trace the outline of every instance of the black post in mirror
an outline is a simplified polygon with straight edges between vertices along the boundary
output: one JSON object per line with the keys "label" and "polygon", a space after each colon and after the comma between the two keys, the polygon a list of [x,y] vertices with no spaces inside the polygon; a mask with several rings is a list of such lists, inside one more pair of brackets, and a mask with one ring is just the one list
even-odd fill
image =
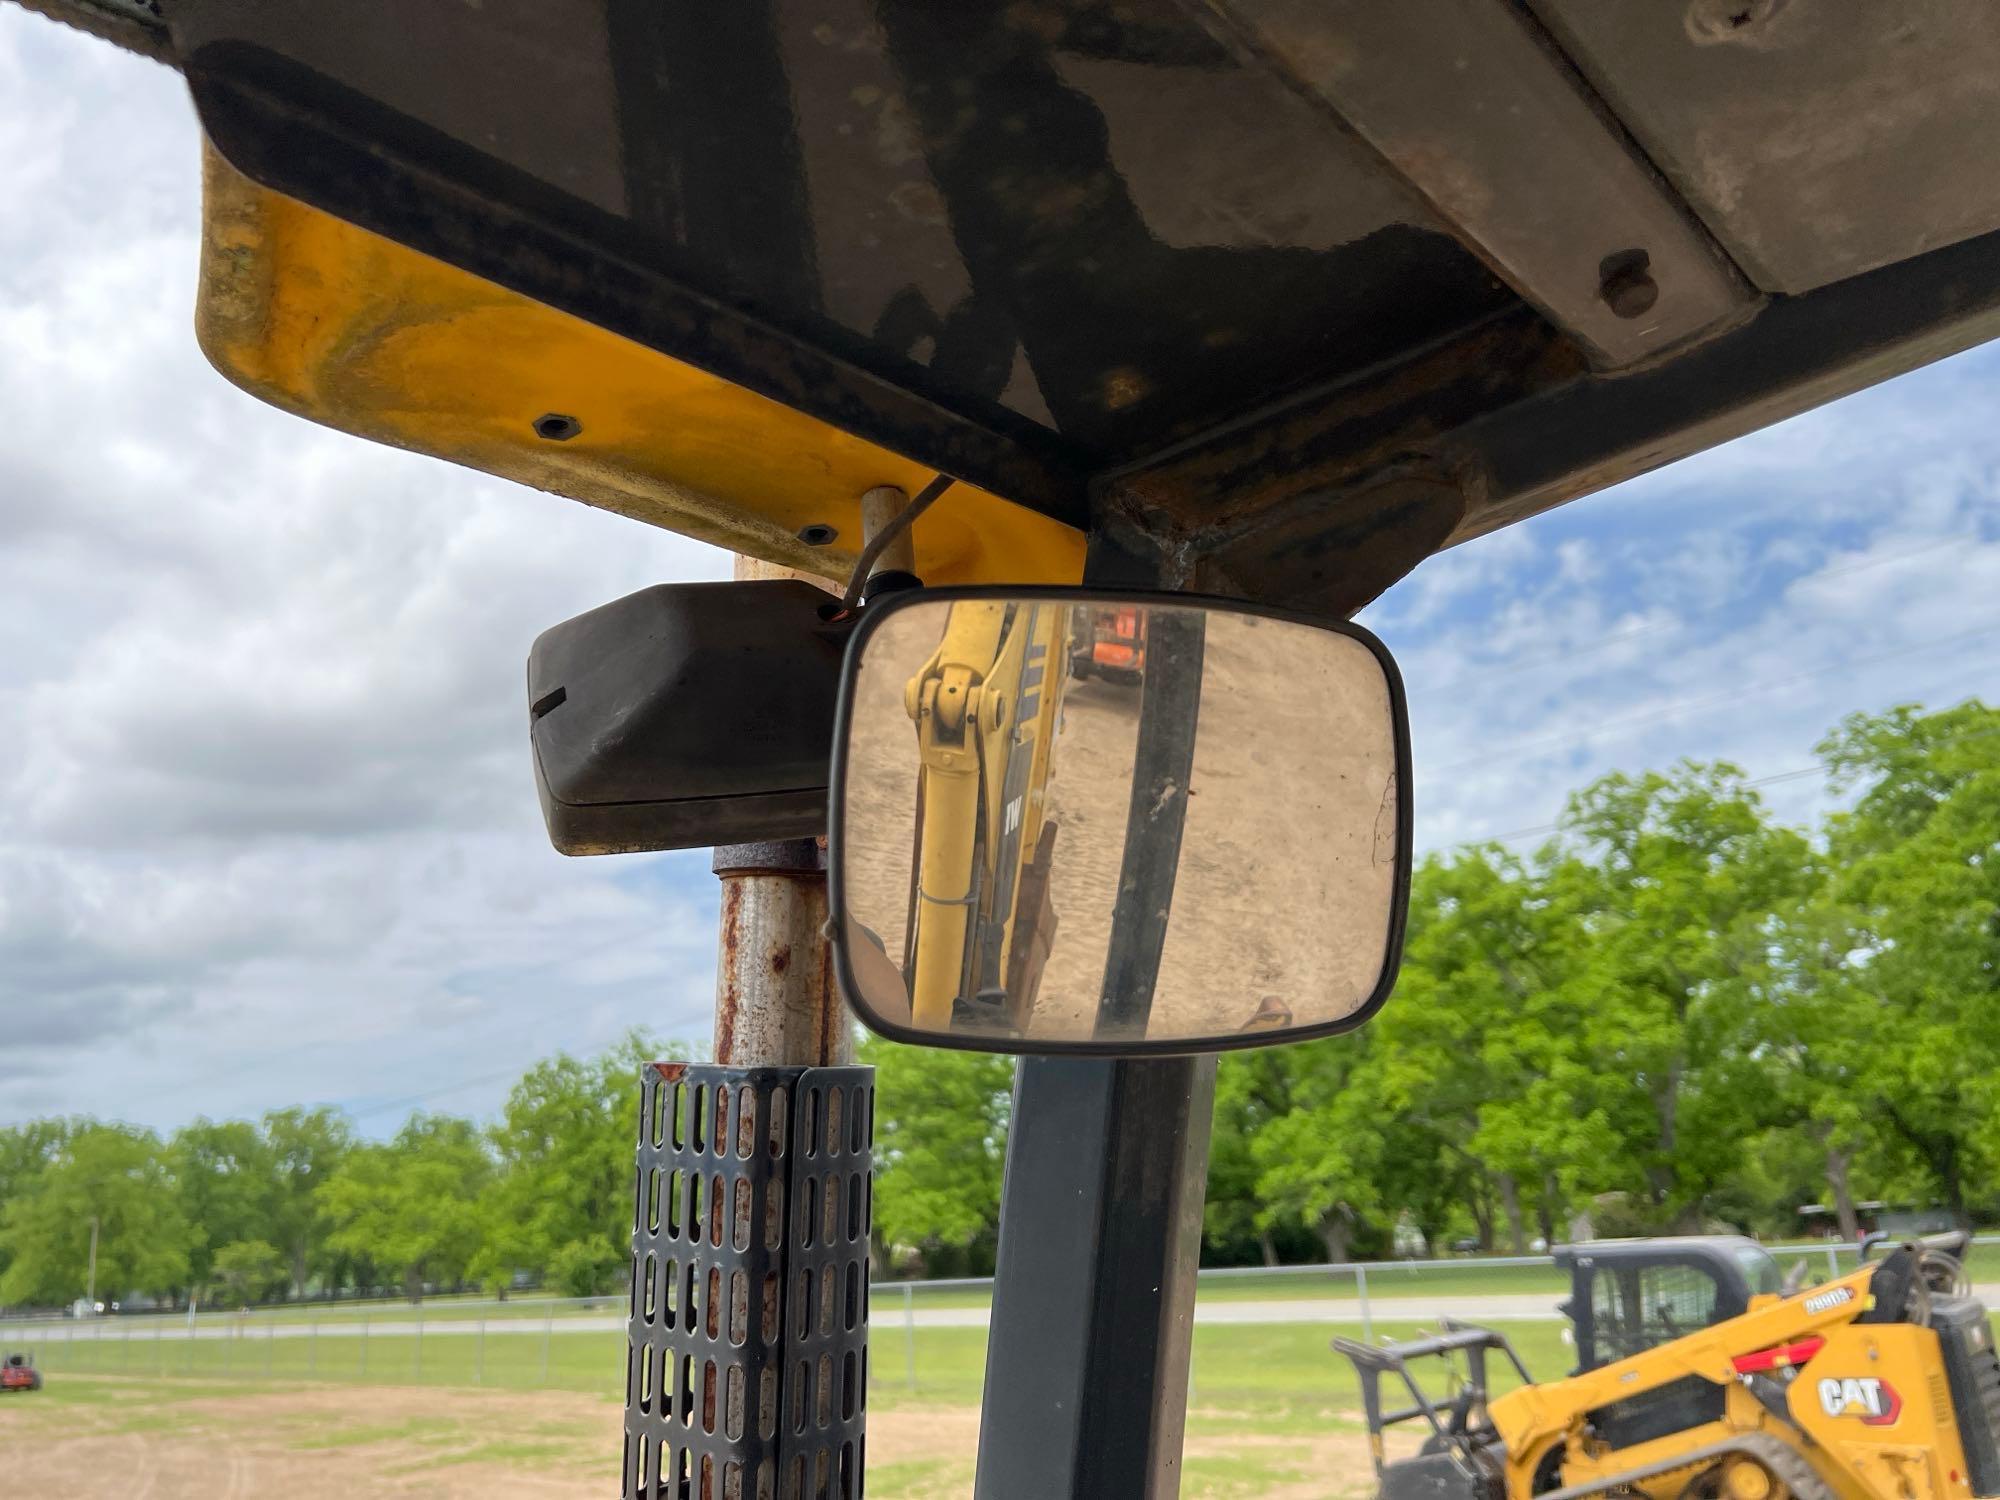
{"label": "black post in mirror", "polygon": [[918,592],[885,601],[860,625],[847,657],[835,735],[831,864],[839,974],[852,1004],[877,1029],[903,1040],[987,1050],[1116,1054],[1206,1051],[1292,1040],[1353,1028],[1381,1006],[1395,975],[1407,899],[1410,835],[1407,715],[1393,661],[1368,632],[1233,603],[1187,597],[1026,588]]}

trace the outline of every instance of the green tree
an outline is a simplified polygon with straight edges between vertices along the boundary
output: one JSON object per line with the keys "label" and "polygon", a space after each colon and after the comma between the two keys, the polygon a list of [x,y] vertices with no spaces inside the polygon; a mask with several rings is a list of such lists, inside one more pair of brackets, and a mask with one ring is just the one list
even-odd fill
{"label": "green tree", "polygon": [[327,1229],[317,1205],[317,1190],[336,1173],[354,1144],[351,1127],[341,1113],[326,1107],[307,1109],[294,1107],[265,1113],[261,1122],[274,1180],[267,1237],[284,1255],[294,1292],[302,1295],[311,1276],[334,1269],[324,1241]]}
{"label": "green tree", "polygon": [[633,1165],[639,1106],[639,1067],[659,1049],[641,1033],[634,1033],[616,1048],[587,1061],[560,1054],[532,1066],[510,1092],[500,1120],[489,1132],[499,1166],[479,1208],[485,1234],[471,1271],[489,1287],[503,1292],[518,1269],[542,1273],[572,1295],[592,1295],[613,1284],[626,1266],[631,1228]]}
{"label": "green tree", "polygon": [[232,1241],[216,1250],[212,1258],[212,1275],[217,1297],[226,1306],[241,1307],[273,1299],[282,1293],[290,1282],[282,1254],[265,1240]]}
{"label": "green tree", "polygon": [[1827,901],[1816,914],[1819,961],[1810,969],[1822,1013],[1837,1005],[1844,1013],[1838,1035],[1853,1092],[1868,1101],[1873,1118],[1914,1155],[1933,1190],[1963,1219],[2000,1170],[2000,883],[2000,712],[1975,700],[1929,715],[1912,705],[1850,717],[1819,747],[1837,791],[1854,794],[1852,808],[1829,819],[1827,841],[1834,877]]}
{"label": "green tree", "polygon": [[64,1305],[84,1295],[88,1285],[92,1221],[98,1228],[96,1287],[100,1300],[108,1301],[136,1294],[168,1295],[187,1285],[192,1232],[183,1214],[158,1136],[126,1126],[91,1122],[74,1125],[43,1170],[29,1181],[26,1192],[0,1206],[0,1250],[9,1261],[0,1281],[0,1304]]}
{"label": "green tree", "polygon": [[1210,1264],[1241,1263],[1247,1250],[1265,1265],[1280,1264],[1288,1225],[1275,1224],[1262,1214],[1258,1193],[1260,1168],[1251,1144],[1263,1128],[1289,1111],[1288,1074],[1276,1050],[1262,1049],[1224,1054],[1219,1061],[1204,1213],[1204,1262]]}
{"label": "green tree", "polygon": [[1733,765],[1682,763],[1669,774],[1608,775],[1572,797],[1563,827],[1577,852],[1551,875],[1551,899],[1574,916],[1580,962],[1569,981],[1590,1011],[1596,1066],[1619,1092],[1605,1099],[1608,1123],[1623,1144],[1621,1158],[1658,1228],[1694,1228],[1703,1223],[1708,1195],[1737,1168],[1744,1142],[1773,1121],[1777,1108],[1767,1059],[1745,1041],[1755,977],[1764,962],[1772,912],[1800,897],[1810,884],[1809,851],[1804,836],[1773,824],[1756,794]]}
{"label": "green tree", "polygon": [[1349,1260],[1358,1232],[1370,1221],[1386,1223],[1391,1195],[1388,1186],[1391,1161],[1400,1156],[1415,1170],[1418,1156],[1434,1151],[1434,1142],[1414,1139],[1380,1108],[1368,1088],[1371,1077],[1365,1066],[1374,1039],[1368,1030],[1271,1051],[1277,1072],[1272,1084],[1289,1107],[1265,1121],[1250,1140],[1250,1156],[1256,1166],[1257,1224],[1268,1229],[1292,1224],[1316,1234],[1328,1261]]}
{"label": "green tree", "polygon": [[599,1237],[566,1241],[554,1251],[543,1270],[546,1283],[565,1296],[576,1297],[597,1296],[629,1272],[627,1255],[609,1246]]}
{"label": "green tree", "polygon": [[1574,917],[1552,898],[1550,869],[1559,857],[1550,849],[1531,864],[1494,845],[1426,859],[1413,877],[1409,939],[1395,1001],[1379,1022],[1370,1065],[1379,1106],[1436,1139],[1447,1168],[1438,1181],[1456,1184],[1485,1247],[1502,1231],[1512,1252],[1525,1254],[1530,1214],[1551,1241],[1570,1201],[1603,1185],[1615,1156],[1589,1007],[1579,1002]]}
{"label": "green tree", "polygon": [[[1839,1234],[1850,1242],[1860,1235],[1859,1198],[1925,1196],[1933,1189],[1920,1159],[1889,1126],[1878,1093],[1896,1072],[1878,1054],[1877,1021],[1888,1001],[1870,989],[1873,977],[1856,953],[1865,943],[1855,916],[1836,895],[1837,880],[1823,861],[1819,878],[1805,897],[1771,914],[1762,972],[1753,977],[1755,1004],[1748,1041],[1771,1066],[1768,1075],[1789,1140],[1766,1138],[1756,1154],[1761,1168],[1745,1174],[1766,1179],[1765,1185],[1744,1188],[1750,1199],[1769,1198],[1771,1169],[1781,1164],[1790,1184],[1781,1194],[1792,1203],[1823,1198],[1831,1201]],[[1776,1227],[1793,1227],[1790,1215],[1779,1213]],[[1808,1179],[1799,1175],[1806,1160],[1813,1164]]]}
{"label": "green tree", "polygon": [[255,1125],[241,1121],[216,1123],[200,1117],[174,1134],[168,1145],[168,1166],[173,1176],[183,1216],[193,1233],[189,1254],[189,1277],[194,1286],[207,1286],[215,1275],[215,1254],[223,1245],[265,1239],[270,1235],[276,1196],[276,1177],[271,1155]]}
{"label": "green tree", "polygon": [[869,1037],[862,1045],[862,1059],[876,1066],[879,1106],[876,1118],[874,1223],[883,1248],[909,1247],[919,1251],[933,1274],[948,1266],[952,1253],[970,1262],[954,1269],[989,1269],[997,1233],[1002,1169],[1012,1090],[1013,1061],[1003,1056],[903,1046]]}
{"label": "green tree", "polygon": [[493,1163],[475,1126],[455,1117],[415,1114],[390,1143],[358,1146],[318,1191],[319,1203],[330,1227],[327,1247],[365,1259],[399,1276],[409,1299],[420,1301],[426,1283],[443,1284],[461,1280],[480,1247],[479,1199],[493,1173]]}
{"label": "green tree", "polygon": [[[70,1122],[54,1118],[31,1120],[15,1126],[0,1127],[0,1212],[9,1203],[26,1197],[42,1174],[58,1156],[72,1129]],[[0,1279],[4,1277],[12,1256],[0,1238]]]}

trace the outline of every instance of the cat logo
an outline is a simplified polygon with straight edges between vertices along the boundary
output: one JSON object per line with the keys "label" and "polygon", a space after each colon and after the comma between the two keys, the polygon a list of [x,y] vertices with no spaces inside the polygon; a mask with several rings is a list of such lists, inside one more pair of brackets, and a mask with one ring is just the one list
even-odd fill
{"label": "cat logo", "polygon": [[1887,1381],[1874,1377],[1829,1378],[1818,1381],[1818,1393],[1824,1412],[1831,1417],[1855,1416],[1866,1425],[1880,1426],[1893,1424],[1899,1415],[1902,1403],[1898,1394]]}

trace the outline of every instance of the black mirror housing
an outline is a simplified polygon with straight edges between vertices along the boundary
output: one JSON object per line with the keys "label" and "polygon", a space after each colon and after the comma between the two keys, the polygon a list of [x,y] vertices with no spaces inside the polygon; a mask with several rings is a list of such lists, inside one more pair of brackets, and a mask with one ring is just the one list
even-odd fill
{"label": "black mirror housing", "polygon": [[530,734],[538,795],[552,845],[566,855],[638,852],[815,836],[826,830],[830,747],[848,624],[821,619],[830,596],[803,581],[777,580],[652,586],[543,631],[527,661]]}

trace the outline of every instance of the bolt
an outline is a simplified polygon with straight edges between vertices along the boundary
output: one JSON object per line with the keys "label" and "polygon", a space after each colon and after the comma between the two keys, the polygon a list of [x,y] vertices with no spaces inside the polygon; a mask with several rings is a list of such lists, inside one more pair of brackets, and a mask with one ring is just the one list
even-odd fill
{"label": "bolt", "polygon": [[537,436],[549,441],[567,441],[579,435],[583,425],[573,416],[557,413],[547,413],[535,419],[532,425]]}
{"label": "bolt", "polygon": [[839,534],[835,527],[822,523],[812,523],[801,528],[796,534],[798,540],[810,547],[824,547],[834,542]]}
{"label": "bolt", "polygon": [[1787,0],[1692,0],[1685,19],[1688,35],[1698,45],[1731,44],[1760,46],[1771,30]]}
{"label": "bolt", "polygon": [[1635,319],[1650,311],[1658,301],[1659,288],[1649,271],[1649,256],[1643,249],[1633,249],[1606,256],[1600,264],[1600,295],[1614,315],[1622,319]]}

